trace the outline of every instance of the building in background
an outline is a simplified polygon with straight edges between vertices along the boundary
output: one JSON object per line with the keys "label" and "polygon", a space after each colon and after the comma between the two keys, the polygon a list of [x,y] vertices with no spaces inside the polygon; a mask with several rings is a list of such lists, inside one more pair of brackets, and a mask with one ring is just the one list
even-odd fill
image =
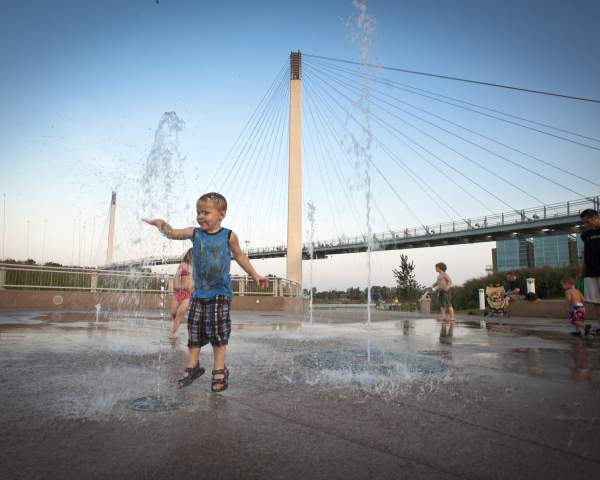
{"label": "building in background", "polygon": [[560,235],[551,235],[533,238],[534,266],[539,267],[543,266],[554,267],[564,267],[571,264],[569,243],[576,244],[565,234]]}
{"label": "building in background", "polygon": [[583,251],[583,244],[579,235],[559,234],[555,235],[547,235],[526,239],[500,240],[496,242],[496,248],[492,250],[493,271],[504,272],[526,268],[541,267],[545,266],[552,267],[576,266],[582,263]]}
{"label": "building in background", "polygon": [[516,270],[533,266],[533,247],[531,241],[523,239],[515,239],[513,240],[501,240],[496,242],[496,248],[492,250],[493,270],[502,272],[507,271]]}

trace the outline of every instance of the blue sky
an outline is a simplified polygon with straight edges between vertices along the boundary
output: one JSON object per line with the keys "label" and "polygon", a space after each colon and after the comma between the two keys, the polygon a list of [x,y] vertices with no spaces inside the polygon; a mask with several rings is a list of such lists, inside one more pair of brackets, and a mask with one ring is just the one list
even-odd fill
{"label": "blue sky", "polygon": [[[186,178],[180,182],[175,219],[184,223],[190,216],[188,209],[227,152],[292,50],[339,58],[358,60],[358,47],[351,39],[352,16],[357,13],[350,0],[323,2],[216,2],[167,0],[91,1],[55,1],[2,2],[0,13],[0,158],[1,166],[0,193],[6,193],[5,257],[53,259],[69,264],[72,259],[94,264],[102,257],[102,240],[111,188],[119,191],[118,255],[125,257],[149,252],[161,242],[135,223],[135,215],[142,210],[143,195],[135,191],[162,114],[173,110],[186,123],[179,135],[179,149]],[[593,1],[454,1],[367,1],[367,6],[377,25],[369,58],[376,63],[600,99],[599,36],[600,5]],[[406,75],[392,78],[599,138],[598,105],[547,98]],[[504,126],[481,121],[441,106],[436,112],[559,164],[585,173],[598,182],[597,153]],[[430,279],[430,263],[455,256],[459,281],[482,272],[485,264],[491,263],[490,244],[473,247],[411,251],[421,282]],[[325,240],[342,232],[354,235],[356,228],[341,216],[334,230],[335,213],[324,198],[310,147],[306,145],[305,176],[313,191],[305,193],[317,206],[317,235]],[[354,261],[340,258],[318,263],[315,281],[320,288],[364,283],[364,279],[341,273]],[[251,239],[251,245],[280,242],[275,233],[266,238],[256,236],[266,215],[258,207],[231,216],[232,227]],[[499,170],[546,202],[569,200],[573,195],[500,165]],[[393,198],[383,193],[375,198],[387,213],[385,222],[374,217],[374,230],[382,230],[387,220],[394,228],[416,223],[397,209]],[[413,185],[403,185],[406,196],[427,222],[440,221],[440,212],[420,198]],[[485,214],[443,182],[435,187],[466,215]],[[391,283],[391,271],[398,253],[378,253],[375,283]],[[533,202],[482,176],[480,180],[525,208]],[[262,194],[249,183],[230,195],[237,204],[251,202]],[[597,188],[558,174],[555,178],[585,194],[599,193]],[[430,182],[435,182],[435,173],[416,163]],[[281,273],[279,264],[265,263],[261,269]],[[490,209],[501,212],[503,206],[490,202]],[[169,244],[168,251],[179,251],[184,247]],[[275,201],[275,192],[260,205]],[[477,157],[478,152],[465,148],[464,152]],[[461,259],[472,258],[467,268]],[[499,162],[485,158],[493,167]],[[402,185],[401,175],[392,179]]]}

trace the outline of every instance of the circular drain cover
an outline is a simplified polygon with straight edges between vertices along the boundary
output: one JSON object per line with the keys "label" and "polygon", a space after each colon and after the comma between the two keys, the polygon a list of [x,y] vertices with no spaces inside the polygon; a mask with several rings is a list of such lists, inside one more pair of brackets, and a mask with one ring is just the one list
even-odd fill
{"label": "circular drain cover", "polygon": [[351,371],[355,373],[370,371],[376,371],[383,374],[392,374],[400,369],[423,374],[435,374],[444,372],[448,369],[446,363],[439,359],[417,354],[399,353],[372,351],[369,358],[367,351],[361,350],[337,350],[335,351],[323,351],[299,355],[295,357],[295,361],[303,367],[324,370],[332,370]]}
{"label": "circular drain cover", "polygon": [[134,410],[143,411],[169,411],[178,409],[183,407],[187,404],[184,401],[179,399],[159,396],[146,396],[127,401],[127,407]]}

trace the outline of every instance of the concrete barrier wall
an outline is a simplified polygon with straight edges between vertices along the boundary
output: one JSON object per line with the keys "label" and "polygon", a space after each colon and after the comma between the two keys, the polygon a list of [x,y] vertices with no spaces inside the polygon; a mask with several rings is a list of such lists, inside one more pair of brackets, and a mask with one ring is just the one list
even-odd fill
{"label": "concrete barrier wall", "polygon": [[[160,309],[160,293],[143,293],[101,292],[42,290],[38,291],[28,290],[0,290],[0,310],[37,309],[59,310],[70,309],[94,309],[96,304],[100,303],[104,309]],[[284,311],[292,313],[301,313],[306,310],[307,301],[301,298],[264,296],[249,296],[239,297],[235,296],[232,301],[232,310],[243,310]],[[170,302],[170,295],[166,295],[166,300]]]}
{"label": "concrete barrier wall", "polygon": [[[552,300],[524,301],[519,300],[513,303],[510,308],[510,315],[518,317],[547,318],[564,318],[567,323],[568,319],[569,310],[567,305],[561,300]],[[586,318],[590,320],[600,320],[600,318],[596,317],[593,308],[587,308],[586,314]]]}

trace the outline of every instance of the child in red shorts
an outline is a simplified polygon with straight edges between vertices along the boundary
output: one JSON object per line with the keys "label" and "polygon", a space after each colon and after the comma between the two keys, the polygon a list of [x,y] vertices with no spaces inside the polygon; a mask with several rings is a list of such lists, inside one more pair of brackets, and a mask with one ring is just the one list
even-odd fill
{"label": "child in red shorts", "polygon": [[565,302],[569,307],[569,316],[571,324],[575,325],[576,331],[571,333],[576,336],[588,335],[590,330],[590,325],[585,326],[585,308],[583,303],[584,299],[583,295],[575,286],[575,280],[572,278],[566,278],[562,280],[562,285],[565,291]]}

